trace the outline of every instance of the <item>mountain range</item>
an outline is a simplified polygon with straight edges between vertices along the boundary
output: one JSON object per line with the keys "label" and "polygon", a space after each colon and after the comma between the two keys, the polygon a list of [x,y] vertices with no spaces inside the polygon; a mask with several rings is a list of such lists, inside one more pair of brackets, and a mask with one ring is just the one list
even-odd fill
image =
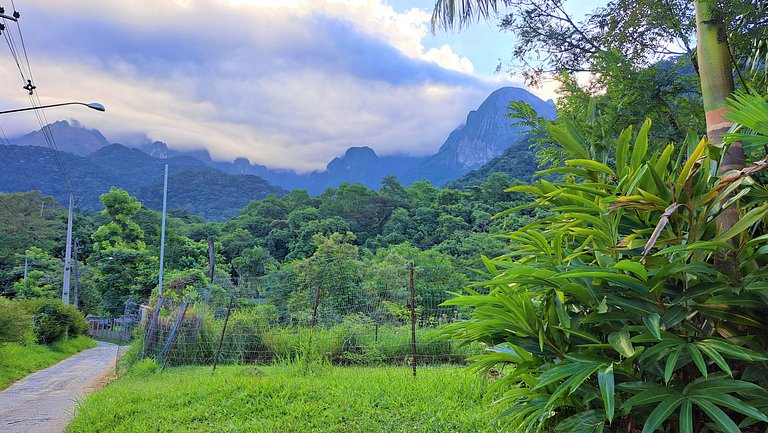
{"label": "mountain range", "polygon": [[[281,195],[292,189],[307,189],[313,196],[344,183],[359,183],[378,190],[382,178],[394,174],[405,186],[423,178],[439,186],[463,176],[482,177],[494,171],[506,171],[513,177],[527,180],[536,168],[527,145],[525,129],[511,125],[514,121],[506,116],[506,106],[513,100],[522,100],[531,105],[539,114],[550,118],[554,116],[554,104],[550,101],[545,102],[523,89],[504,87],[493,92],[477,109],[469,113],[465,122],[450,133],[436,154],[422,157],[402,156],[378,156],[372,148],[364,146],[353,147],[327,164],[326,170],[303,174],[285,170],[273,170],[240,157],[232,161],[214,161],[206,150],[184,152],[176,150],[164,143],[147,141],[133,148],[112,143],[98,130],[85,128],[77,122],[57,121],[47,126],[55,138],[61,160],[77,193],[83,196],[82,205],[85,210],[99,209],[98,196],[115,186],[125,189],[151,208],[160,208],[163,166],[169,164],[169,208],[183,209],[207,219],[222,220],[230,217],[251,200],[263,198],[270,194]],[[0,173],[0,191],[13,192],[37,189],[65,203],[67,191],[44,139],[43,132],[38,130],[10,140],[11,145],[0,146],[3,169]],[[489,162],[492,168],[484,167]]]}

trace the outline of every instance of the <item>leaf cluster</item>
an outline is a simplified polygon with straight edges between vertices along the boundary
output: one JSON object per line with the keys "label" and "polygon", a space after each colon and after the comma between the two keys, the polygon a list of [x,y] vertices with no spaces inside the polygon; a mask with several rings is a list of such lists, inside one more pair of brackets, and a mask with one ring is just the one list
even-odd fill
{"label": "leaf cluster", "polygon": [[[513,431],[604,432],[704,431],[726,432],[763,431],[768,423],[767,367],[768,287],[765,283],[768,247],[765,236],[768,189],[754,176],[767,165],[764,158],[742,170],[716,176],[721,150],[704,141],[687,140],[677,152],[672,144],[650,153],[649,133],[651,124],[648,120],[633,138],[631,127],[622,131],[615,145],[615,161],[567,129],[552,125],[547,132],[567,157],[563,165],[542,171],[562,175],[562,181],[540,180],[529,186],[516,186],[509,190],[536,195],[533,206],[547,208],[553,214],[507,235],[513,245],[506,255],[484,261],[492,277],[445,304],[473,308],[472,319],[452,325],[448,334],[465,342],[487,343],[488,351],[473,358],[475,369],[497,369],[503,373],[493,388],[504,391],[505,419]],[[723,231],[717,226],[717,216],[727,207],[735,207],[741,217],[737,224]],[[734,117],[754,115],[736,107]]]}

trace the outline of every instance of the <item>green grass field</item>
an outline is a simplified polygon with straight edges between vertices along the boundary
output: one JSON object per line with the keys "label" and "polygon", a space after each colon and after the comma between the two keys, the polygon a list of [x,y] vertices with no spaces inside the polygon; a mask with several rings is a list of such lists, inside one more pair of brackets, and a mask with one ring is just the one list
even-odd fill
{"label": "green grass field", "polygon": [[440,367],[421,368],[415,379],[407,367],[315,367],[308,373],[297,365],[275,366],[258,369],[251,366],[225,366],[212,375],[210,367],[177,367],[156,373],[153,364],[144,361],[102,390],[93,394],[78,408],[75,418],[66,432],[251,432],[276,433],[385,432],[486,433],[502,431],[492,421],[498,414],[484,397],[487,381],[458,368]]}
{"label": "green grass field", "polygon": [[48,346],[33,344],[5,343],[0,345],[0,390],[5,389],[17,380],[33,372],[52,365],[80,351],[97,346],[96,342],[88,337],[80,336],[73,339],[58,341]]}

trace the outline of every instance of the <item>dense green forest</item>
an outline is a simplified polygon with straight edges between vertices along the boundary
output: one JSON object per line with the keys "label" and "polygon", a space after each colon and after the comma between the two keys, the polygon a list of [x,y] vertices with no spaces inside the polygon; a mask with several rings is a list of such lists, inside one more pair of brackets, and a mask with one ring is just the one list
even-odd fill
{"label": "dense green forest", "polygon": [[[170,211],[167,226],[165,257],[165,290],[180,294],[190,288],[200,288],[208,284],[208,242],[212,240],[216,256],[215,278],[243,282],[272,274],[285,276],[288,270],[312,272],[306,264],[313,260],[340,261],[335,268],[372,268],[395,256],[441,270],[456,289],[474,276],[471,270],[482,267],[481,256],[495,257],[505,253],[506,240],[500,235],[511,228],[517,228],[541,216],[536,210],[527,210],[493,219],[494,215],[528,201],[525,194],[504,192],[505,188],[521,183],[497,172],[483,182],[466,190],[440,189],[423,180],[405,188],[393,177],[385,178],[378,192],[357,184],[344,184],[313,198],[305,190],[295,190],[280,198],[273,196],[249,204],[235,217],[223,223],[206,222],[185,212]],[[121,314],[126,301],[146,302],[157,286],[159,265],[160,213],[146,208],[127,192],[114,188],[100,197],[105,209],[97,215],[76,215],[74,226],[79,290],[78,305],[87,314]],[[0,217],[3,242],[0,252],[0,282],[3,295],[9,297],[60,297],[67,211],[52,199],[34,192],[1,195]]]}

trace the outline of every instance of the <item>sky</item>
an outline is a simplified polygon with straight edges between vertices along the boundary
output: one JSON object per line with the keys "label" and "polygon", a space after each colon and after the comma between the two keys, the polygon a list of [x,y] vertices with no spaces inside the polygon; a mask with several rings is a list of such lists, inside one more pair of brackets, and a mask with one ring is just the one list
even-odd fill
{"label": "sky", "polygon": [[[110,141],[131,144],[144,139],[164,141],[175,150],[207,149],[216,160],[230,160],[240,156],[271,168],[301,171],[322,170],[329,161],[350,146],[370,146],[380,155],[433,155],[453,129],[495,89],[505,86],[524,87],[520,78],[494,72],[499,62],[507,62],[514,42],[511,35],[500,33],[494,22],[481,22],[461,32],[429,32],[432,0],[146,0],[117,1],[89,0],[14,0],[37,94],[42,104],[77,101],[102,103],[108,111],[101,113],[74,106],[45,110],[45,120],[77,119],[84,127],[99,129]],[[29,78],[23,53],[19,53],[22,75],[5,40],[0,42],[0,111],[30,105],[21,77]],[[3,114],[0,125],[9,137],[41,128],[34,113]],[[551,86],[530,90],[547,100],[555,95]],[[6,37],[11,34],[17,47],[21,44],[15,25],[7,23]],[[13,8],[5,3],[6,14]]]}

